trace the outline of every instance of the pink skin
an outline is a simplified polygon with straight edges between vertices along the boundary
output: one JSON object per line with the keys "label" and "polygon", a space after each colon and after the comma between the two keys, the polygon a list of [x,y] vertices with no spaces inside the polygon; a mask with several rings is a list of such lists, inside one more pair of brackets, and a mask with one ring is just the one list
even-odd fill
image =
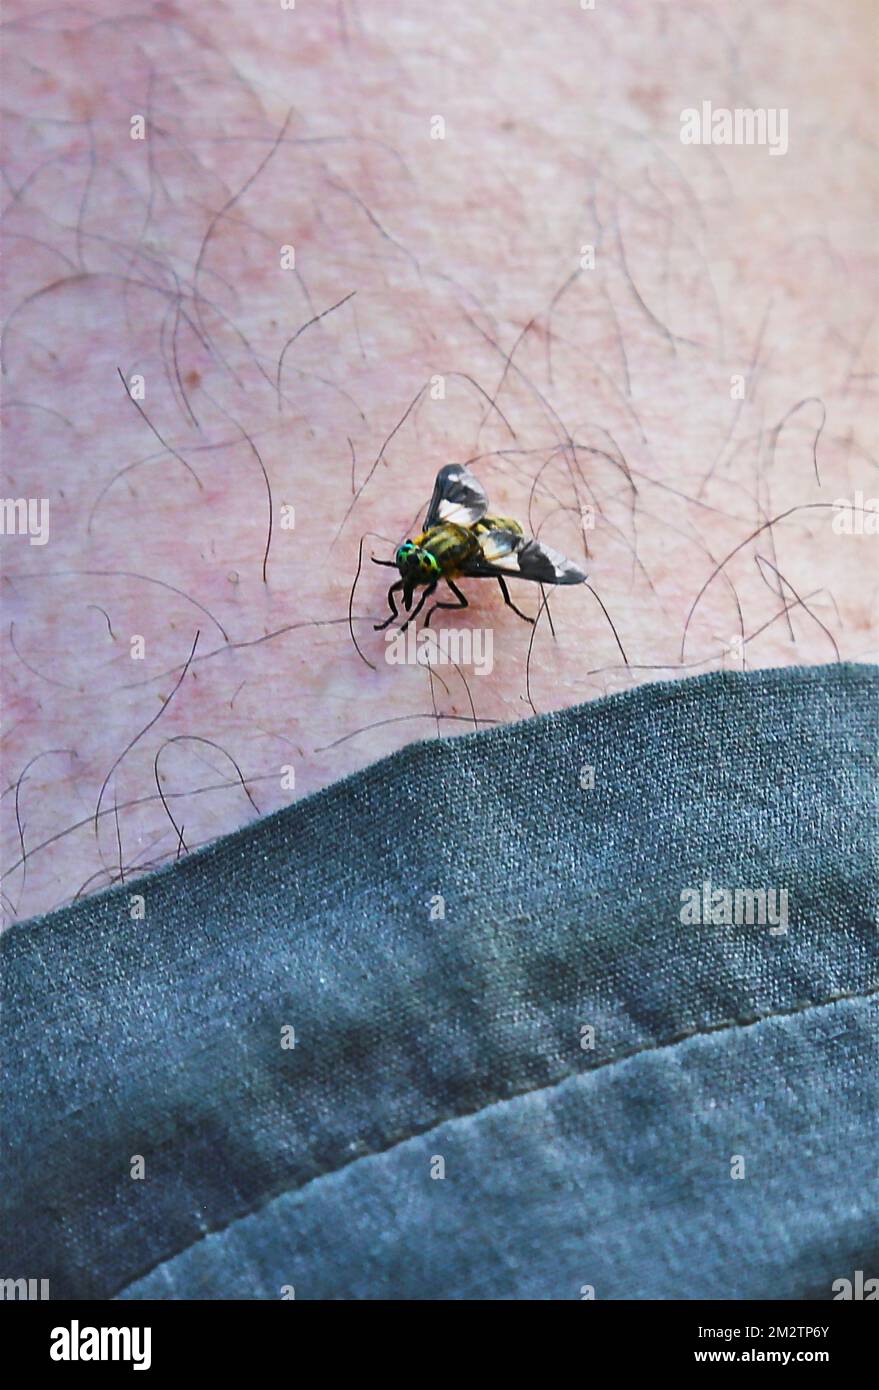
{"label": "pink skin", "polygon": [[[16,0],[6,10],[5,496],[50,499],[49,543],[4,540],[3,908],[22,919],[177,857],[202,844],[419,738],[457,734],[479,723],[514,720],[656,679],[719,669],[877,659],[875,538],[833,532],[833,499],[879,493],[870,433],[873,253],[871,50],[867,7],[597,5],[594,11],[491,0],[393,7],[381,3],[197,7],[160,4],[121,19],[116,3],[38,12]],[[370,565],[417,528],[438,467],[470,457],[494,504],[583,564],[617,628],[629,667],[592,592],[570,587],[552,596],[556,641],[543,618],[525,671],[532,630],[505,607],[495,584],[461,581],[472,606],[433,624],[492,628],[492,673],[388,664],[380,622],[392,573]],[[708,98],[716,106],[787,106],[791,149],[683,146],[679,112]],[[144,411],[165,449],[124,391],[116,372],[145,379]],[[353,297],[287,347],[277,396],[278,355],[298,328],[355,290]],[[345,618],[362,535],[364,561],[354,601],[356,654]],[[272,486],[274,530],[263,582],[268,506],[263,465]],[[520,583],[513,600],[534,614],[541,592]],[[741,545],[698,602],[682,642],[692,604],[717,565]],[[764,520],[808,506],[747,542]],[[584,532],[579,508],[595,507],[595,528]],[[281,269],[282,247],[293,245],[296,269]],[[732,398],[734,375],[746,378],[746,400]],[[282,528],[283,506],[295,506],[295,530]],[[140,114],[147,138],[129,136]]]}

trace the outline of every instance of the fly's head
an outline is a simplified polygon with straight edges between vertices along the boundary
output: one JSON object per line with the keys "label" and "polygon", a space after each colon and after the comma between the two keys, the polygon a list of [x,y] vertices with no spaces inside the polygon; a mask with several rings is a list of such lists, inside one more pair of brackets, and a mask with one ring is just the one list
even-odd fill
{"label": "fly's head", "polygon": [[412,540],[406,540],[398,549],[395,555],[395,562],[404,584],[403,593],[404,606],[407,611],[411,608],[412,597],[416,587],[433,583],[440,578],[441,572],[440,567],[434,555],[429,551],[417,545]]}

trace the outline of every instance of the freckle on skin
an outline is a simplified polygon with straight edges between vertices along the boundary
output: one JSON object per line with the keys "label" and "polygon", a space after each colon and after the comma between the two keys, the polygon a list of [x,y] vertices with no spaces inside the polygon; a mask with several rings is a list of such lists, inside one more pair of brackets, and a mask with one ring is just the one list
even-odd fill
{"label": "freckle on skin", "polygon": [[95,114],[95,102],[92,94],[82,89],[71,91],[69,98],[69,103],[71,112],[74,119],[83,122],[91,121]]}
{"label": "freckle on skin", "polygon": [[633,103],[650,117],[656,118],[663,112],[666,96],[664,88],[657,83],[650,86],[635,86],[629,90],[629,96]]}

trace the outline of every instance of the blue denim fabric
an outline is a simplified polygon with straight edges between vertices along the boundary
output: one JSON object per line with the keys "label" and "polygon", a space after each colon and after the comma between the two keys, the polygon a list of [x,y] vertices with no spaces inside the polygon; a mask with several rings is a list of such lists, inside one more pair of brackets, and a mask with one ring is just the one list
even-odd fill
{"label": "blue denim fabric", "polygon": [[[877,1006],[875,1000],[849,1000],[657,1048],[492,1105],[308,1183],[196,1243],[128,1288],[123,1298],[280,1298],[291,1286],[297,1298],[581,1298],[676,1299],[831,1298],[832,1281],[860,1269],[877,1274]],[[445,1161],[444,1179],[429,1176],[439,1157]],[[743,1163],[743,1178],[729,1176],[736,1157]]]}
{"label": "blue denim fabric", "polygon": [[[833,1279],[876,1270],[879,965],[877,756],[879,669],[839,666],[707,677],[656,686],[492,732],[417,745],[154,876],[10,930],[0,944],[5,979],[4,1226],[0,1274],[51,1278],[53,1297],[277,1297],[292,1284],[298,1297],[577,1298],[587,1285],[600,1297],[830,1297]],[[681,894],[708,881],[716,888],[788,889],[788,927],[684,924]],[[146,921],[130,919],[133,893],[146,897]],[[133,1154],[145,1158],[144,1181],[129,1177]],[[280,1046],[285,1025],[295,1029],[295,1047]]]}

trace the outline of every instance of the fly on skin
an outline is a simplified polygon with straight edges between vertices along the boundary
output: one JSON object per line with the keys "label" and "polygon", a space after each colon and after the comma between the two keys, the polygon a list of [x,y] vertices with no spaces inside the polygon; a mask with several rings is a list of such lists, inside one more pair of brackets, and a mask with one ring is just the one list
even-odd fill
{"label": "fly on skin", "polygon": [[[394,597],[400,593],[407,616],[399,629],[404,632],[443,580],[458,602],[436,602],[428,611],[424,626],[428,627],[435,610],[468,608],[469,603],[454,581],[460,578],[496,579],[506,604],[527,623],[535,622],[511,602],[506,579],[522,579],[541,584],[566,585],[585,583],[588,576],[561,554],[526,534],[516,519],[488,516],[489,499],[478,478],[463,464],[451,464],[439,470],[421,534],[404,542],[397,550],[393,561],[373,560],[378,564],[397,568],[401,578],[391,585],[387,594],[390,617],[374,627],[377,632],[386,628],[400,615]],[[423,589],[413,611],[412,606],[415,590]]]}

